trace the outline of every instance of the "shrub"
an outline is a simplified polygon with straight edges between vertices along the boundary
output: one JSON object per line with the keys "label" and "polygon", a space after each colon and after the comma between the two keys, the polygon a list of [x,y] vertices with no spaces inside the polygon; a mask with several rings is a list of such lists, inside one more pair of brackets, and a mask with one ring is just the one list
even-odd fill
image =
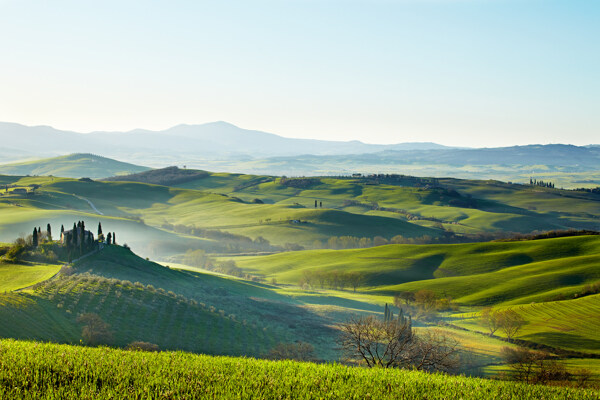
{"label": "shrub", "polygon": [[141,341],[135,341],[130,343],[129,343],[126,348],[128,350],[137,351],[141,351],[156,352],[160,351],[159,346],[153,343]]}

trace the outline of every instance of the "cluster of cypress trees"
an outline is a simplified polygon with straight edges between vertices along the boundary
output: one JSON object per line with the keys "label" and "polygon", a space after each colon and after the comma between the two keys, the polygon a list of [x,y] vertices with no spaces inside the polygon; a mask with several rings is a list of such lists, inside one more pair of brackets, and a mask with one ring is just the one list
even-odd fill
{"label": "cluster of cypress trees", "polygon": [[410,330],[412,327],[412,320],[410,315],[405,315],[401,307],[397,318],[395,318],[394,313],[386,302],[384,310],[384,322],[396,322],[401,325],[407,324]]}
{"label": "cluster of cypress trees", "polygon": [[555,187],[554,183],[550,182],[546,182],[542,180],[538,180],[530,178],[530,185],[534,185],[542,187],[553,188]]}

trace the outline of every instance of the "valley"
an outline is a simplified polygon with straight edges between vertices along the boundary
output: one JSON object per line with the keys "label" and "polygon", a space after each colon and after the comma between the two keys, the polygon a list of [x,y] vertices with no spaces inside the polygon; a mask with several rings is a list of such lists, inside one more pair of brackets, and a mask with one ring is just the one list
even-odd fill
{"label": "valley", "polygon": [[[597,233],[600,198],[594,193],[491,181],[425,178],[396,175],[294,178],[206,172],[172,167],[102,180],[33,176],[0,176],[0,183],[5,186],[0,201],[0,239],[6,254],[15,238],[35,226],[69,227],[78,219],[92,228],[100,224],[117,242],[71,264],[59,255],[52,264],[29,260],[0,266],[2,319],[15,322],[2,326],[1,337],[75,344],[81,340],[81,315],[95,314],[110,326],[110,345],[123,348],[135,342],[151,343],[162,350],[219,355],[269,358],[278,344],[309,343],[316,359],[329,362],[341,359],[336,343],[340,325],[353,315],[384,315],[384,308],[412,315],[415,332],[441,332],[461,344],[461,374],[490,377],[506,369],[502,348],[515,345],[545,349],[565,360],[571,371],[590,370],[594,381],[600,377],[600,344],[596,335],[600,313],[600,237]],[[517,312],[525,322],[512,341],[501,329],[489,336],[481,318],[486,307]],[[428,294],[430,305],[420,300],[400,300],[401,293]]]}

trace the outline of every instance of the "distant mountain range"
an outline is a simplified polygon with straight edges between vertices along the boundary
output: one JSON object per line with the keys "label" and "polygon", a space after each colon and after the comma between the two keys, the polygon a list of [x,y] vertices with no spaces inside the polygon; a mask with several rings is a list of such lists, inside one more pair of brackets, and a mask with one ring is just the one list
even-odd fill
{"label": "distant mountain range", "polygon": [[[243,129],[225,122],[215,122],[201,125],[179,125],[162,131],[136,130],[125,132],[95,132],[86,134],[59,130],[45,126],[30,127],[13,123],[0,123],[0,161],[30,160],[72,153],[98,154],[133,164],[114,165],[103,172],[86,169],[78,171],[73,167],[73,160],[52,161],[50,167],[21,164],[0,168],[0,173],[50,174],[76,177],[85,176],[95,178],[140,172],[136,164],[147,165],[156,168],[177,165],[216,171],[239,172],[276,175],[324,175],[360,172],[379,172],[402,173],[423,176],[451,176],[479,179],[527,179],[532,174],[538,176],[545,173],[585,173],[595,171],[593,175],[574,175],[566,178],[565,185],[584,183],[592,185],[597,183],[600,169],[600,145],[579,146],[560,144],[516,146],[496,148],[466,148],[450,147],[428,142],[384,145],[368,144],[357,141],[331,141],[287,138],[265,132]],[[63,169],[57,167],[62,163],[72,163]]]}
{"label": "distant mountain range", "polygon": [[24,156],[38,155],[43,156],[62,155],[75,152],[101,154],[113,156],[136,153],[144,153],[156,155],[173,154],[191,154],[202,157],[217,158],[224,156],[249,156],[258,157],[281,156],[291,156],[304,154],[331,155],[372,153],[387,150],[420,150],[443,149],[448,147],[433,143],[404,143],[389,145],[366,144],[359,141],[333,141],[287,138],[273,134],[259,131],[242,129],[226,122],[215,122],[199,125],[180,125],[161,131],[154,131],[138,129],[126,132],[96,132],[85,134],[58,130],[48,126],[40,126],[30,127],[14,123],[0,123],[0,137],[4,146],[12,150],[0,152],[0,156],[6,157],[15,152],[22,151]]}

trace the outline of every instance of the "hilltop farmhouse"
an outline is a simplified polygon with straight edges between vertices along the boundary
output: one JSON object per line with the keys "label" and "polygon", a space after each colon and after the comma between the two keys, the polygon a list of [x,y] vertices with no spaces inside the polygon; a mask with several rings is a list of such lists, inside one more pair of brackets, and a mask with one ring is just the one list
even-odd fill
{"label": "hilltop farmhouse", "polygon": [[74,235],[76,235],[77,245],[81,245],[82,241],[85,243],[90,243],[94,241],[94,236],[92,232],[88,230],[85,230],[85,226],[81,223],[70,230],[61,232],[61,236],[60,243],[64,245],[68,244],[73,243]]}

